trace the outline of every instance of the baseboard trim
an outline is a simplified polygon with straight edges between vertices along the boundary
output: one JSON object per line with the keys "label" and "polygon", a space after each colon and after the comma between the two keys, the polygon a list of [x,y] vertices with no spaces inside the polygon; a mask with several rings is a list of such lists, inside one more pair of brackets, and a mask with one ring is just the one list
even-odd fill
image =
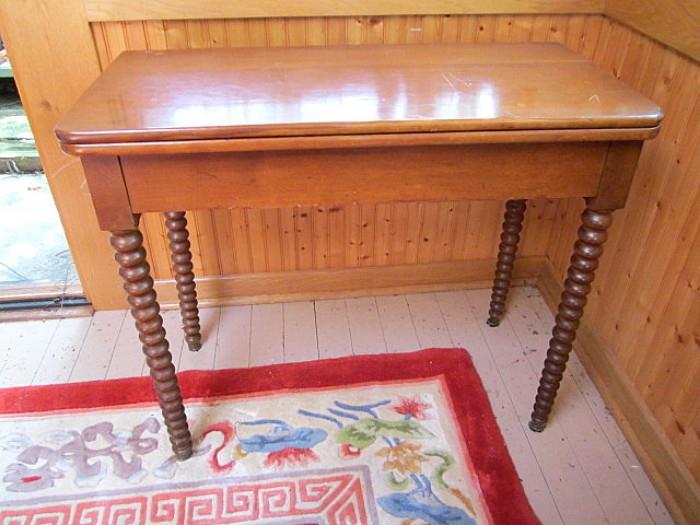
{"label": "baseboard trim", "polygon": [[[360,296],[423,292],[463,288],[490,287],[496,260],[492,258],[475,260],[411,265],[306,271],[244,274],[219,277],[197,278],[197,291],[201,306],[269,303],[319,299],[344,298]],[[544,264],[544,257],[522,257],[516,262],[514,270],[514,284],[534,283]],[[165,308],[176,307],[178,299],[174,280],[158,280],[155,286],[161,305]]]}
{"label": "baseboard trim", "polygon": [[[611,411],[677,523],[681,525],[692,525],[700,514],[700,487],[675,450],[671,442],[656,424],[654,415],[646,406],[631,382],[589,324],[584,319],[578,330],[575,350],[584,366],[601,393]],[[563,286],[548,258],[543,264],[537,284],[551,310],[556,311]]]}

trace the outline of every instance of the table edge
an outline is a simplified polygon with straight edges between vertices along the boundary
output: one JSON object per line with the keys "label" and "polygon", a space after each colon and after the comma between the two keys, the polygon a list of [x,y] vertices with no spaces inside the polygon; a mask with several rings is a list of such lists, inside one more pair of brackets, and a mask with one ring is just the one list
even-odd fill
{"label": "table edge", "polygon": [[517,121],[517,128],[512,121],[503,121],[487,119],[423,121],[419,120],[408,121],[338,122],[319,123],[231,126],[219,126],[203,128],[151,129],[126,130],[84,131],[66,130],[57,125],[54,131],[59,141],[65,144],[83,144],[165,142],[191,140],[230,140],[256,138],[301,137],[360,135],[376,135],[425,133],[494,132],[506,133],[521,131],[573,130],[647,128],[657,126],[664,117],[659,108],[657,112],[629,117],[575,118],[556,120],[534,118]]}
{"label": "table edge", "polygon": [[275,151],[368,148],[426,146],[443,146],[477,144],[500,144],[566,142],[633,141],[650,140],[659,133],[660,124],[652,127],[524,130],[498,131],[473,131],[400,133],[261,137],[253,137],[226,139],[201,139],[158,141],[79,143],[59,142],[64,152],[74,156],[139,155]]}

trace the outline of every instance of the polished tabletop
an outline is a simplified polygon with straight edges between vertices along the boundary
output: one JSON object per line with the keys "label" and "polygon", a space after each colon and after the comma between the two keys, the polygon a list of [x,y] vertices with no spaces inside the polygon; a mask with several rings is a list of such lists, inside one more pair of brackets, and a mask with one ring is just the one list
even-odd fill
{"label": "polished tabletop", "polygon": [[59,122],[55,133],[64,144],[126,143],[159,141],[395,133],[626,128],[653,128],[662,117],[659,107],[586,59],[560,45],[549,43],[527,43],[523,44],[358,46],[303,48],[271,48],[125,52],[116,59]]}

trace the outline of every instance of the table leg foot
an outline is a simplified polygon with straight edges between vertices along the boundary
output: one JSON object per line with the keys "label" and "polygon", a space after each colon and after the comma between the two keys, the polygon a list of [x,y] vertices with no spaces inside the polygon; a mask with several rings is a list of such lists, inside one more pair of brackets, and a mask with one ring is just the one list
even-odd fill
{"label": "table leg foot", "polygon": [[189,233],[187,229],[187,221],[184,211],[171,211],[164,213],[174,270],[182,319],[186,342],[190,351],[199,351],[202,346],[202,340],[196,289],[195,277],[193,272],[192,255],[190,250]]}
{"label": "table leg foot", "polygon": [[541,432],[545,427],[561,382],[591,287],[607,235],[607,231],[612,221],[611,211],[597,211],[587,207],[582,214],[582,224],[578,231],[578,238],[574,246],[574,252],[571,258],[555,322],[539,384],[529,426],[532,431]]}
{"label": "table leg foot", "polygon": [[511,284],[512,272],[525,213],[527,200],[522,199],[507,201],[502,231],[490,305],[487,322],[488,326],[495,327],[499,325],[504,315],[507,295]]}
{"label": "table leg foot", "polygon": [[137,230],[112,232],[111,243],[116,252],[115,259],[120,266],[119,273],[123,280],[131,310],[150,372],[174,454],[180,461],[189,458],[194,450],[182,399],[163,323],[146,256],[141,233]]}
{"label": "table leg foot", "polygon": [[530,429],[534,432],[541,432],[545,429],[546,423],[547,422],[541,421],[537,421],[533,419],[531,419],[528,425]]}

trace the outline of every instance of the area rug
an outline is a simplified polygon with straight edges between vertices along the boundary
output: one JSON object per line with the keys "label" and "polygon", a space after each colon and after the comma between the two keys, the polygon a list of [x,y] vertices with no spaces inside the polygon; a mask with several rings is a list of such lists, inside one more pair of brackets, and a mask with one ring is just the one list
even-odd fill
{"label": "area rug", "polygon": [[529,505],[494,418],[482,384],[467,352],[460,349],[431,349],[412,353],[365,356],[237,370],[183,372],[179,377],[195,442],[195,456],[184,462],[175,462],[148,377],[0,390],[0,525],[91,524],[192,524],[341,525],[386,524],[408,525],[539,524]]}

